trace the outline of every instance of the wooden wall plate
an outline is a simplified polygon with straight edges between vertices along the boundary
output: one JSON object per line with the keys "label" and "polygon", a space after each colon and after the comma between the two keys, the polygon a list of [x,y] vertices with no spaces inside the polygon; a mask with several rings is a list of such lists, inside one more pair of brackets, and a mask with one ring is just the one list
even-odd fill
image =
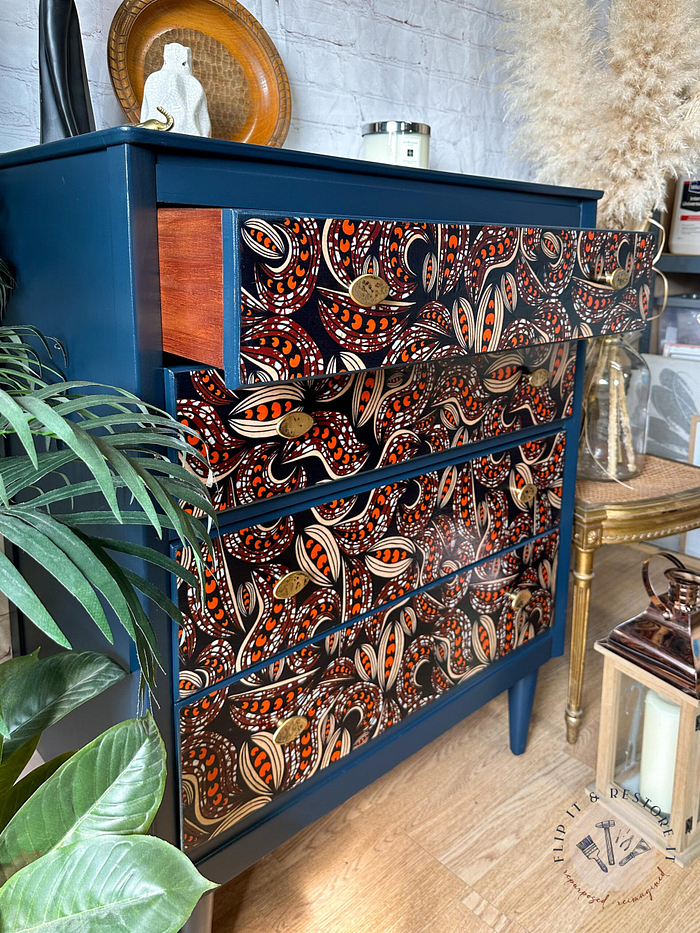
{"label": "wooden wall plate", "polygon": [[276,147],[281,147],[287,135],[291,114],[291,95],[287,74],[277,50],[266,32],[257,20],[235,0],[125,0],[118,9],[111,24],[108,43],[108,64],[115,93],[128,119],[133,123],[140,123],[140,111],[146,76],[162,67],[164,44],[178,42],[192,49],[194,75],[200,80],[206,94],[212,126],[212,137]]}

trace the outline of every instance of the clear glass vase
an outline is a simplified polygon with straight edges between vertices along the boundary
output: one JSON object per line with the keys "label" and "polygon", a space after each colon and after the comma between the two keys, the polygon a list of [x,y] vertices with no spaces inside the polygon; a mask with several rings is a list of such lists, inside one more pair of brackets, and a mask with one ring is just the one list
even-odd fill
{"label": "clear glass vase", "polygon": [[636,476],[642,468],[645,446],[650,380],[649,368],[641,355],[619,336],[608,336],[594,341],[587,360],[583,416],[578,465],[578,478],[598,480],[623,481]]}

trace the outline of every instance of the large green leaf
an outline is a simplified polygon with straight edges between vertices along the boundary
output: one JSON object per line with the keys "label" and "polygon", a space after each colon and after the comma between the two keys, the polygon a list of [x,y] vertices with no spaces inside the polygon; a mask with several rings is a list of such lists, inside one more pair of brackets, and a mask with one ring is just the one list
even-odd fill
{"label": "large green leaf", "polygon": [[115,661],[104,655],[92,652],[64,652],[39,660],[25,671],[21,677],[14,677],[0,687],[0,705],[11,735],[3,745],[3,761],[28,741],[80,705],[96,696],[123,678],[126,673]]}
{"label": "large green leaf", "polygon": [[[65,762],[75,753],[67,752],[38,766],[29,772],[26,776],[16,783],[5,793],[0,793],[0,830],[4,829],[8,822],[39,787]],[[28,743],[8,760],[7,765],[17,755],[25,749],[27,745],[31,747],[32,743]],[[5,765],[3,763],[0,767],[0,773]]]}
{"label": "large green leaf", "polygon": [[0,534],[27,554],[56,579],[58,583],[67,589],[89,614],[107,640],[113,644],[113,639],[105,613],[95,591],[79,565],[75,564],[45,533],[14,515],[0,515]]}
{"label": "large green leaf", "polygon": [[0,800],[2,802],[30,760],[37,747],[40,736],[38,733],[31,740],[27,742],[15,751],[0,763]]}
{"label": "large green leaf", "polygon": [[111,728],[75,754],[54,774],[44,782],[13,817],[0,835],[0,883],[31,862],[57,848],[102,834],[121,835],[146,833],[160,804],[165,786],[166,764],[165,749],[151,714],[143,718],[128,720]]}
{"label": "large green leaf", "polygon": [[27,669],[37,663],[39,650],[37,649],[29,654],[10,658],[0,664],[0,688],[13,677],[26,672]]}
{"label": "large green leaf", "polygon": [[[64,647],[71,648],[70,644],[45,606],[15,566],[4,553],[0,550],[0,591],[4,593],[10,602],[44,633],[54,641]],[[8,718],[3,714],[6,723]],[[0,700],[0,710],[3,704]]]}
{"label": "large green leaf", "polygon": [[3,931],[10,933],[122,933],[177,933],[190,915],[201,895],[216,887],[200,875],[187,857],[164,841],[152,836],[104,836],[83,841],[56,850],[32,863],[16,874],[0,889],[0,915]]}
{"label": "large green leaf", "polygon": [[120,511],[112,482],[110,470],[89,435],[77,425],[61,417],[52,406],[30,394],[18,397],[20,405],[35,418],[37,422],[66,444],[88,468],[100,485],[104,497],[116,518],[120,519]]}
{"label": "large green leaf", "polygon": [[40,511],[24,515],[25,520],[41,531],[66,553],[88,578],[93,585],[102,592],[114,610],[120,622],[133,637],[129,606],[122,594],[121,590],[108,570],[92,548],[85,543],[84,536],[68,527],[64,520],[69,516],[61,516],[61,521]]}
{"label": "large green leaf", "polygon": [[9,426],[13,429],[36,469],[38,466],[37,454],[27,415],[12,397],[0,388],[0,415],[7,420]]}

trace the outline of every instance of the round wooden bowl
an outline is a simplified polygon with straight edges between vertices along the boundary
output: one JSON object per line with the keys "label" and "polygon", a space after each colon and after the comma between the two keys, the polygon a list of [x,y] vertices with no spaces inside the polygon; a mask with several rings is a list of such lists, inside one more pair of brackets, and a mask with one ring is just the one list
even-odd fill
{"label": "round wooden bowl", "polygon": [[201,83],[206,94],[213,137],[276,147],[281,147],[288,133],[291,114],[291,95],[287,74],[277,50],[266,32],[254,17],[234,0],[124,0],[115,15],[110,28],[108,47],[108,64],[115,93],[128,119],[133,123],[139,123],[145,78],[163,66],[163,45],[174,41],[191,48],[194,74]]}

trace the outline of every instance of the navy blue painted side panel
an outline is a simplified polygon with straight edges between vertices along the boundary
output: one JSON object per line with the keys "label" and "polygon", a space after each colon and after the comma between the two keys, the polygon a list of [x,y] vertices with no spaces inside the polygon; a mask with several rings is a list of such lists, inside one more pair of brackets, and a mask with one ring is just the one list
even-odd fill
{"label": "navy blue painted side panel", "polygon": [[[10,262],[17,284],[7,312],[7,323],[28,323],[63,342],[68,354],[66,372],[69,377],[134,386],[133,321],[118,310],[115,296],[122,286],[115,256],[115,236],[121,236],[112,223],[110,200],[111,184],[107,151],[98,152],[0,171],[0,254]],[[48,598],[69,639],[76,647],[109,652],[127,669],[132,668],[131,642],[121,630],[117,630],[112,648],[74,601],[43,570],[23,557],[17,561],[21,572]],[[134,713],[137,680],[133,676],[90,704],[89,717],[82,708],[45,734],[41,749],[46,757],[91,740],[100,730]],[[55,651],[57,647],[20,619],[24,651],[41,646],[44,652]],[[59,353],[55,360],[62,365]]]}
{"label": "navy blue painted side panel", "polygon": [[[8,310],[8,322],[30,323],[63,342],[67,352],[66,376],[121,386],[160,406],[164,405],[160,327],[154,157],[147,149],[123,145],[70,158],[0,171],[0,253],[11,262],[18,284]],[[84,744],[105,728],[137,712],[137,673],[108,693],[80,709],[46,734],[41,750],[45,756]],[[127,669],[136,670],[134,647],[121,628],[115,628],[115,646],[111,649],[89,618],[39,569],[20,558],[19,567],[47,595],[73,646],[111,652]],[[176,788],[169,782],[170,805],[161,807],[158,830],[165,838],[176,839]],[[170,651],[171,624],[147,605],[164,656]],[[169,750],[174,747],[172,705],[162,700],[157,717]],[[140,561],[129,561],[130,567],[164,589],[168,583],[166,574]],[[56,650],[27,623],[22,627],[26,651],[40,644],[45,651]],[[130,529],[127,533],[140,543],[165,547],[144,529]],[[160,686],[169,701],[170,687],[166,673],[161,675]],[[104,533],[117,536],[120,530],[109,528]]]}
{"label": "navy blue painted side panel", "polygon": [[239,873],[312,822],[324,815],[377,778],[520,680],[535,671],[551,657],[551,638],[547,634],[525,645],[514,654],[497,661],[482,674],[468,680],[408,719],[402,729],[390,730],[376,741],[342,759],[344,766],[329,775],[323,772],[287,793],[266,810],[264,817],[254,814],[247,821],[248,825],[241,822],[242,831],[218,850],[214,849],[199,856],[196,864],[207,877],[218,882],[224,882]]}

